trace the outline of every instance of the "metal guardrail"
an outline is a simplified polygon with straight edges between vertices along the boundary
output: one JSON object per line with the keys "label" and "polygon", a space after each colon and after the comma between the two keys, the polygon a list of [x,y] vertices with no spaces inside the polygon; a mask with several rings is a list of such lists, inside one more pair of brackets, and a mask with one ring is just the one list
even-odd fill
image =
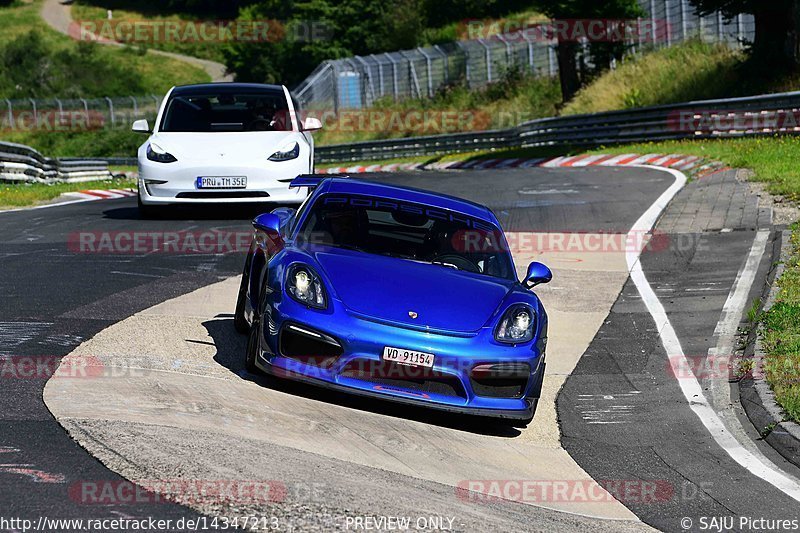
{"label": "metal guardrail", "polygon": [[[358,142],[316,147],[316,164],[379,160],[514,148],[543,147],[593,147],[607,145],[665,140],[724,138],[780,134],[800,134],[800,91],[739,98],[698,101],[618,111],[540,119],[526,122],[508,130],[495,130]],[[136,158],[97,158],[104,164],[136,166]],[[61,165],[77,165],[85,162],[79,160],[61,159]],[[0,144],[0,152],[7,152],[4,144]],[[728,125],[723,128],[716,128],[715,124]]]}
{"label": "metal guardrail", "polygon": [[512,129],[349,143],[345,145],[321,146],[316,148],[316,163],[378,160],[416,156],[429,156],[468,151],[555,146],[574,146],[583,147],[665,140],[723,138],[779,134],[800,134],[800,92],[784,93],[740,98],[699,101],[618,111],[540,119],[526,122]]}
{"label": "metal guardrail", "polygon": [[112,177],[108,169],[108,163],[102,159],[92,160],[83,159],[66,161],[47,158],[33,148],[15,143],[0,142],[0,182],[31,183],[76,182],[106,179]]}

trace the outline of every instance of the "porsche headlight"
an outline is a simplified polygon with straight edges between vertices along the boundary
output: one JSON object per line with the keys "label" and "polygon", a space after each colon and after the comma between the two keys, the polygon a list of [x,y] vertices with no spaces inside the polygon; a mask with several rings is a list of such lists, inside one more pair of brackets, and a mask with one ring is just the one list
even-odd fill
{"label": "porsche headlight", "polygon": [[290,142],[274,153],[269,157],[269,160],[275,162],[281,162],[295,159],[299,157],[300,149],[299,143],[295,142]]}
{"label": "porsche headlight", "polygon": [[327,307],[327,300],[324,288],[318,275],[309,267],[305,265],[294,265],[289,270],[286,282],[286,290],[291,297],[300,303],[316,308],[323,309]]}
{"label": "porsche headlight", "polygon": [[533,311],[530,307],[523,305],[517,305],[511,307],[503,316],[499,324],[495,333],[495,339],[501,342],[517,344],[527,342],[532,340],[534,334],[535,318]]}
{"label": "porsche headlight", "polygon": [[161,147],[154,143],[150,143],[147,148],[146,153],[148,160],[161,163],[173,163],[178,160],[171,154],[161,148]]}

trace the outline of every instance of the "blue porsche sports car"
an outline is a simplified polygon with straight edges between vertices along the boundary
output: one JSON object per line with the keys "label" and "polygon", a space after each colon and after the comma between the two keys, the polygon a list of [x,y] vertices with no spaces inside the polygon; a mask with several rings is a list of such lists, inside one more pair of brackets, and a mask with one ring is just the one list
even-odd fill
{"label": "blue porsche sports car", "polygon": [[544,376],[548,317],[531,287],[551,281],[551,270],[539,263],[530,264],[526,278],[520,282],[500,224],[489,209],[475,203],[432,192],[341,177],[299,176],[290,185],[312,190],[300,209],[279,208],[254,220],[255,236],[246,260],[235,315],[236,329],[249,334],[246,368],[353,394],[457,412],[529,422],[533,416]]}

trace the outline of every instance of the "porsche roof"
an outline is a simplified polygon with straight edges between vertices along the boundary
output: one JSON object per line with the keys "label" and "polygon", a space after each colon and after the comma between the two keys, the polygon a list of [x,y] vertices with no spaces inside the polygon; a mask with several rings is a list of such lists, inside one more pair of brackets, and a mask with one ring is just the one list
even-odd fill
{"label": "porsche roof", "polygon": [[317,191],[323,193],[357,194],[416,203],[448,210],[464,214],[479,219],[492,222],[495,226],[499,224],[491,210],[486,207],[476,203],[451,196],[409,187],[400,186],[350,178],[327,178],[321,182]]}

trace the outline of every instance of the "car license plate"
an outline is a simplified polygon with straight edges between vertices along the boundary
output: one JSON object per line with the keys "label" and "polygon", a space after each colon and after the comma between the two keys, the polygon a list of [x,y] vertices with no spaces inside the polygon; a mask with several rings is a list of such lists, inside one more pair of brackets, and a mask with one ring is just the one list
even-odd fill
{"label": "car license plate", "polygon": [[383,360],[392,362],[403,365],[416,366],[420,366],[430,368],[434,366],[435,355],[431,354],[409,350],[399,348],[385,347],[383,354]]}
{"label": "car license plate", "polygon": [[197,189],[242,189],[247,187],[247,177],[197,177]]}

